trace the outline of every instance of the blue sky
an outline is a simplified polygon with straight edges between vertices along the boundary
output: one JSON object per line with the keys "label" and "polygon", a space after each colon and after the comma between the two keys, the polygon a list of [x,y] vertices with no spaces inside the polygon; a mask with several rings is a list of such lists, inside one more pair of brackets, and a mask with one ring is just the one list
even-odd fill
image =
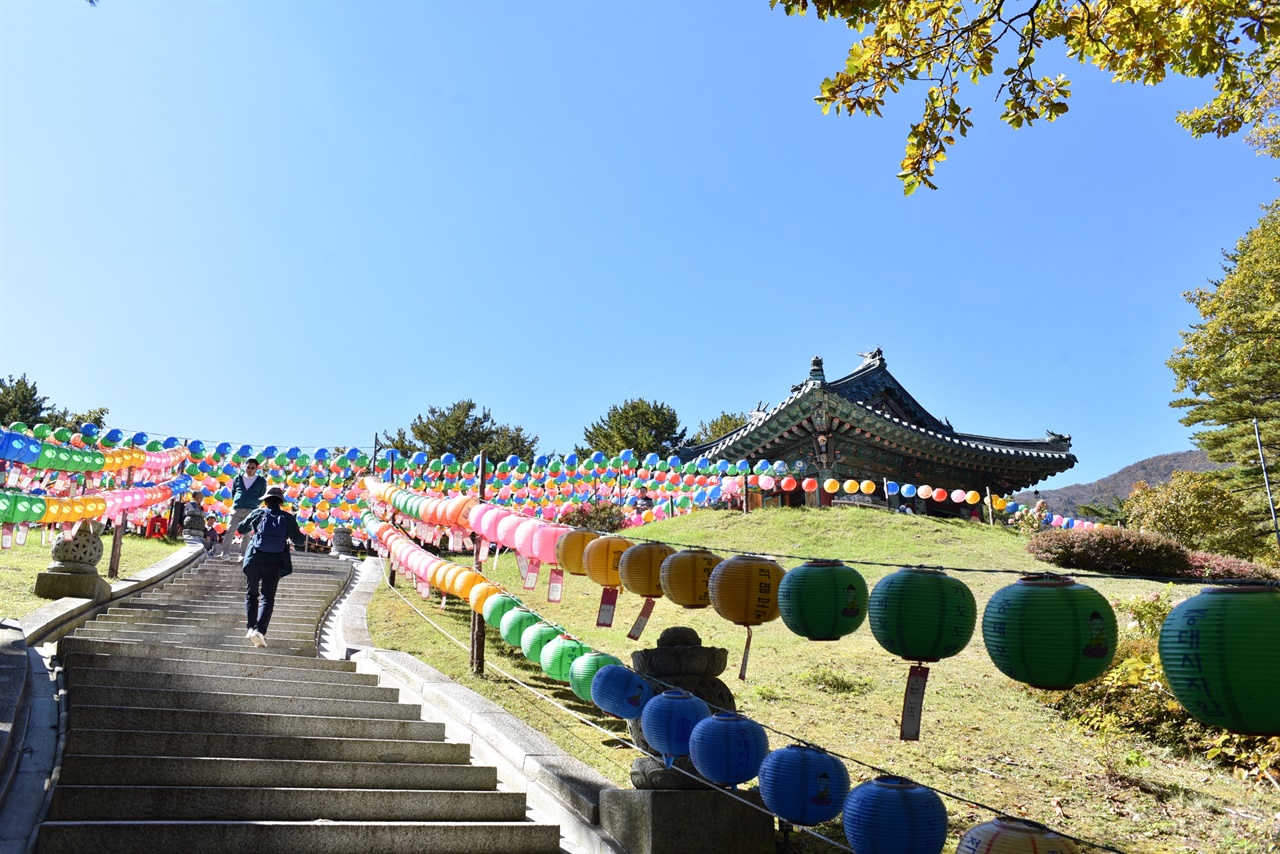
{"label": "blue sky", "polygon": [[1071,432],[1080,464],[1047,486],[1092,480],[1152,454],[1189,448],[1164,362],[1195,314],[1180,295],[1220,273],[1221,252],[1259,220],[1259,205],[1277,196],[1277,162],[1258,158],[1239,140],[1192,140],[1173,115],[1208,99],[1210,84],[1175,80],[1155,88],[1112,85],[1101,72],[1060,62],[1075,83],[1069,115],[1019,132],[997,123],[994,84],[972,93],[978,125],[939,171],[940,190],[904,198],[895,176],[908,123],[916,117],[924,93],[908,90],[879,119],[824,117],[812,101],[823,76],[841,67],[851,34],[838,24],[786,17],[766,3],[186,3],[5,0],[0,14],[0,374],[28,374],[59,406],[110,406],[112,426],[251,444],[370,445],[374,430],[405,425],[427,406],[470,397],[541,437],[542,450],[569,450],[586,424],[629,396],[665,400],[689,423],[783,398],[819,353],[832,379],[856,367],[859,352],[880,345],[893,372],[924,406],[962,431],[1015,438]]}

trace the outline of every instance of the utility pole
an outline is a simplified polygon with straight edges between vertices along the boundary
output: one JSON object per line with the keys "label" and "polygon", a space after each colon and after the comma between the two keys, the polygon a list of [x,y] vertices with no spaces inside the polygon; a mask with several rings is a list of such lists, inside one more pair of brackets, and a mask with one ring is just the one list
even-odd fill
{"label": "utility pole", "polygon": [[1252,420],[1259,454],[1259,460],[1262,470],[1268,505],[1273,523],[1273,529],[1277,542],[1277,548],[1280,549],[1280,523],[1277,523],[1277,512],[1271,489],[1263,447],[1261,441],[1258,420],[1255,416]]}
{"label": "utility pole", "polygon": [[[470,662],[472,673],[476,675],[483,675],[485,667],[485,624],[482,614],[472,609],[470,628]],[[481,503],[485,500],[486,462],[485,451],[481,449],[479,455],[478,496]],[[481,545],[483,538],[479,531],[473,531],[474,543],[474,571],[479,575],[481,568]],[[483,547],[488,548],[487,544]]]}

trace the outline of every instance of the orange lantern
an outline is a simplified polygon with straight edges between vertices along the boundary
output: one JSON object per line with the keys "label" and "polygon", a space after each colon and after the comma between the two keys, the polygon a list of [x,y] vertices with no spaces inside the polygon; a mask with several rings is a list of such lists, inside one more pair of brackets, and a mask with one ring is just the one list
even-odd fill
{"label": "orange lantern", "polygon": [[607,536],[596,538],[587,543],[582,554],[582,564],[588,577],[603,587],[600,607],[597,617],[597,626],[608,627],[612,625],[614,611],[621,582],[619,567],[622,554],[635,544],[631,541],[620,537]]}
{"label": "orange lantern", "polygon": [[712,604],[718,614],[736,624],[747,627],[747,637],[738,678],[745,679],[752,636],[752,627],[777,619],[779,614],[778,588],[786,571],[774,561],[759,556],[739,555],[722,562],[713,571],[708,585]]}
{"label": "orange lantern", "polygon": [[628,590],[646,598],[641,611],[628,635],[629,639],[638,640],[654,608],[655,599],[663,595],[661,583],[661,568],[665,560],[677,551],[660,542],[648,542],[635,545],[622,553],[619,564],[619,574],[622,585]]}
{"label": "orange lantern", "polygon": [[677,552],[665,559],[660,568],[660,586],[668,599],[686,609],[699,609],[707,607],[711,604],[708,585],[711,573],[724,560],[712,552],[701,549],[690,549]]}
{"label": "orange lantern", "polygon": [[582,529],[574,529],[565,534],[556,542],[555,549],[558,565],[566,570],[569,574],[581,576],[588,575],[582,561],[585,548],[589,543],[599,538],[598,534]]}

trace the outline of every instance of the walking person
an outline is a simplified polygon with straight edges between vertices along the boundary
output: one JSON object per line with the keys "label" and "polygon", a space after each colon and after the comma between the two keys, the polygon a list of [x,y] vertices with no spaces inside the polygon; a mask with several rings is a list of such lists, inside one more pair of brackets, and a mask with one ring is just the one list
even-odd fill
{"label": "walking person", "polygon": [[232,515],[228,523],[217,557],[230,557],[239,560],[245,544],[242,540],[238,548],[234,541],[236,531],[238,531],[240,523],[256,509],[266,493],[266,478],[258,475],[258,460],[250,458],[244,464],[244,471],[233,479],[231,490],[233,503]]}
{"label": "walking person", "polygon": [[[283,510],[284,493],[280,487],[271,487],[262,498],[264,507],[256,509],[240,522],[235,531],[245,535],[247,546],[243,564],[243,571],[246,577],[246,605],[247,637],[255,646],[263,647],[267,645],[265,637],[274,607],[275,597],[280,579],[292,572],[288,541],[292,541],[297,548],[302,548],[305,540],[294,516]],[[228,537],[233,532],[228,528]]]}

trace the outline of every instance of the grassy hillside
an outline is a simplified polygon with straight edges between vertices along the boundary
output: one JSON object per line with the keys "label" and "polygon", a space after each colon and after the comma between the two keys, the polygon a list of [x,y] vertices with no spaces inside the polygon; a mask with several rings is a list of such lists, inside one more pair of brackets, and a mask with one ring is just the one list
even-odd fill
{"label": "grassy hillside", "polygon": [[[1221,464],[1211,462],[1202,450],[1190,450],[1151,457],[1130,465],[1109,476],[1087,484],[1074,484],[1059,488],[1040,491],[1040,496],[1054,513],[1076,516],[1078,504],[1098,502],[1108,503],[1115,498],[1127,498],[1136,482],[1144,481],[1153,486],[1168,481],[1174,471],[1202,472],[1224,468]],[[1034,492],[1027,490],[1014,496],[1019,502],[1028,503],[1034,500]]]}
{"label": "grassy hillside", "polygon": [[[877,646],[867,626],[838,642],[814,643],[791,634],[779,620],[756,629],[747,680],[736,679],[746,633],[709,610],[688,611],[661,599],[640,642],[625,638],[641,603],[636,595],[622,594],[612,629],[594,627],[600,589],[585,578],[568,577],[563,603],[547,604],[545,575],[536,591],[521,596],[529,606],[594,646],[628,660],[631,650],[652,646],[662,629],[679,624],[696,628],[705,643],[729,649],[729,668],[722,678],[736,696],[741,711],[764,723],[861,761],[1130,852],[1266,851],[1267,822],[1280,813],[1280,796],[1274,790],[1249,792],[1220,768],[1198,759],[1179,758],[1141,743],[1103,739],[1074,727],[1038,701],[1036,693],[1007,679],[987,658],[979,632],[964,652],[931,667],[921,742],[900,742],[896,735],[908,665]],[[826,510],[765,510],[748,515],[709,511],[644,527],[637,535],[718,549],[859,560],[869,586],[899,565],[920,563],[978,570],[1044,571],[1024,550],[1024,540],[1006,530],[968,522],[904,516],[857,508]],[[370,625],[378,645],[410,651],[500,703],[624,786],[633,752],[598,731],[580,724],[494,674],[482,679],[467,675],[467,652],[444,639],[385,587],[370,606]],[[488,630],[489,659],[615,733],[623,728],[551,681]],[[459,602],[422,601],[402,580],[400,588],[422,612],[459,639],[466,639],[468,614]],[[1017,573],[957,572],[983,605],[995,590],[1016,580]],[[1161,586],[1132,579],[1088,581],[1113,600],[1154,591]],[[990,815],[948,798],[953,835]],[[487,571],[520,594],[515,561],[505,555]],[[856,764],[850,769],[855,782],[874,775]],[[785,737],[770,734],[773,748],[787,744]],[[843,840],[838,823],[825,830]],[[819,842],[803,850],[830,850]]]}

